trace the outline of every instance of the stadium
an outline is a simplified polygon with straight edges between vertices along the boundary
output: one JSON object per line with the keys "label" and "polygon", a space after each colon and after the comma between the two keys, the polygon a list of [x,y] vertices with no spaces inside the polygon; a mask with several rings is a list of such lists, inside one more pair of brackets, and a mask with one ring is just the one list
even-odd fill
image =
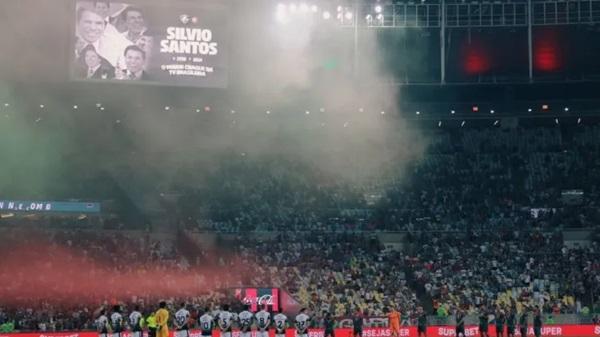
{"label": "stadium", "polygon": [[0,2],[0,302],[0,337],[427,337],[600,336],[600,0],[107,0],[4,0]]}

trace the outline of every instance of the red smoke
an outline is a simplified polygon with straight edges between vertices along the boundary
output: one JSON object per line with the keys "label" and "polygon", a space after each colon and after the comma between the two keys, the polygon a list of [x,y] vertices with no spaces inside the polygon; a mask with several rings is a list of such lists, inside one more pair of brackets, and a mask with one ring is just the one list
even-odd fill
{"label": "red smoke", "polygon": [[[45,239],[43,235],[29,233],[25,236],[21,234],[11,238],[4,238],[0,249],[1,262],[0,267],[0,298],[3,304],[16,305],[34,305],[44,302],[67,305],[90,304],[99,304],[103,302],[132,301],[134,296],[147,301],[175,297],[192,297],[207,293],[208,290],[226,286],[223,281],[234,281],[236,276],[218,267],[192,268],[185,271],[177,265],[177,261],[149,261],[140,255],[137,263],[118,254],[106,253],[107,259],[101,259],[85,248],[67,244],[60,245]],[[123,249],[133,246],[129,241],[122,241]]]}

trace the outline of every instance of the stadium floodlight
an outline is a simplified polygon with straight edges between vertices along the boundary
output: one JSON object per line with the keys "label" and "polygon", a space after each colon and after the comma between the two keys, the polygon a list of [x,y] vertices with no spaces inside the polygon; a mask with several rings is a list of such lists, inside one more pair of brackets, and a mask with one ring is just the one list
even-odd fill
{"label": "stadium floodlight", "polygon": [[309,115],[310,113],[309,109],[308,111],[307,109],[305,112],[306,115]]}
{"label": "stadium floodlight", "polygon": [[73,109],[76,109],[74,110],[78,109],[78,106],[77,105],[73,105]]}
{"label": "stadium floodlight", "polygon": [[345,18],[348,20],[351,20],[353,17],[353,13],[351,11],[347,11],[345,14]]}
{"label": "stadium floodlight", "polygon": [[269,110],[267,110],[266,113],[268,115],[272,112]]}
{"label": "stadium floodlight", "polygon": [[490,114],[494,114],[495,112],[496,111],[492,109],[491,111],[490,109]]}
{"label": "stadium floodlight", "polygon": [[311,11],[314,13],[318,12],[318,6],[316,5],[312,5],[311,7]]}
{"label": "stadium floodlight", "polygon": [[376,13],[381,13],[382,11],[382,6],[380,5],[376,5],[374,9]]}
{"label": "stadium floodlight", "polygon": [[530,108],[528,108],[528,112],[532,112],[532,109]]}
{"label": "stadium floodlight", "polygon": [[323,19],[327,20],[330,19],[331,15],[329,11],[324,11],[323,14]]}
{"label": "stadium floodlight", "polygon": [[420,115],[420,111],[416,111],[416,115]]}
{"label": "stadium floodlight", "polygon": [[566,112],[570,111],[569,110],[569,107],[565,107],[564,110]]}
{"label": "stadium floodlight", "polygon": [[104,111],[106,109],[104,107],[100,107],[100,110]]}
{"label": "stadium floodlight", "polygon": [[455,114],[455,110],[451,110],[450,112],[451,114]]}
{"label": "stadium floodlight", "polygon": [[170,110],[170,106],[165,106],[164,109],[165,110],[167,111]]}
{"label": "stadium floodlight", "polygon": [[44,104],[40,104],[39,106],[41,109],[45,108],[45,105]]}

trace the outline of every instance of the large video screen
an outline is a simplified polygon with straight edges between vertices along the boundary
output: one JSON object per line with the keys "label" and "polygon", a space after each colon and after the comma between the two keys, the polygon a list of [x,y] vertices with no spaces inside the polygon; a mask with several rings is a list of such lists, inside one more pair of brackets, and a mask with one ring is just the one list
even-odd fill
{"label": "large video screen", "polygon": [[227,9],[222,5],[203,2],[189,3],[181,3],[174,1],[155,2],[134,0],[126,3],[110,1],[76,1],[75,8],[74,40],[71,73],[72,79],[96,81],[133,81],[137,83],[145,83],[169,85],[223,88],[227,86]]}

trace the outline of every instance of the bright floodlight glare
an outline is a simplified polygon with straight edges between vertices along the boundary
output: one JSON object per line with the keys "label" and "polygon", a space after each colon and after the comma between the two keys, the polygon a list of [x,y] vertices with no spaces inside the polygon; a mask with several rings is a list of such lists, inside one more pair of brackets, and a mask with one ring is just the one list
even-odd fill
{"label": "bright floodlight glare", "polygon": [[164,109],[166,110],[170,110],[170,107],[169,106],[165,106]]}
{"label": "bright floodlight glare", "polygon": [[285,23],[287,18],[286,15],[287,14],[283,11],[277,11],[275,17],[276,15],[276,18],[277,22],[281,23]]}
{"label": "bright floodlight glare", "polygon": [[309,9],[308,5],[306,3],[302,3],[300,6],[300,11],[304,13],[308,11]]}
{"label": "bright floodlight glare", "polygon": [[324,11],[323,14],[323,18],[326,20],[330,19],[331,15],[329,11]]}
{"label": "bright floodlight glare", "polygon": [[530,108],[528,108],[528,112],[532,112],[532,109]]}
{"label": "bright floodlight glare", "polygon": [[306,110],[305,113],[307,115],[311,114],[310,113],[310,111]]}
{"label": "bright floodlight glare", "polygon": [[416,111],[416,115],[420,115],[420,111]]}
{"label": "bright floodlight glare", "polygon": [[271,112],[272,111],[268,110],[267,109],[266,114],[270,114]]}
{"label": "bright floodlight glare", "polygon": [[4,103],[5,108],[6,107],[9,107],[11,105],[8,103]]}
{"label": "bright floodlight glare", "polygon": [[376,5],[374,9],[376,13],[380,13],[382,12],[382,8],[381,5]]}
{"label": "bright floodlight glare", "polygon": [[311,7],[311,11],[315,13],[319,10],[318,9],[317,5],[312,5]]}
{"label": "bright floodlight glare", "polygon": [[39,107],[43,109],[45,107],[42,103]]}
{"label": "bright floodlight glare", "polygon": [[345,17],[347,20],[351,20],[353,16],[352,12],[349,11],[345,13]]}
{"label": "bright floodlight glare", "polygon": [[451,114],[455,114],[455,110],[451,110]]}
{"label": "bright floodlight glare", "polygon": [[494,114],[496,112],[494,110],[490,110],[490,114]]}
{"label": "bright floodlight glare", "polygon": [[74,104],[73,109],[78,109],[78,107],[79,106],[75,105]]}
{"label": "bright floodlight glare", "polygon": [[565,107],[564,110],[566,112],[570,111],[569,110],[569,107]]}

